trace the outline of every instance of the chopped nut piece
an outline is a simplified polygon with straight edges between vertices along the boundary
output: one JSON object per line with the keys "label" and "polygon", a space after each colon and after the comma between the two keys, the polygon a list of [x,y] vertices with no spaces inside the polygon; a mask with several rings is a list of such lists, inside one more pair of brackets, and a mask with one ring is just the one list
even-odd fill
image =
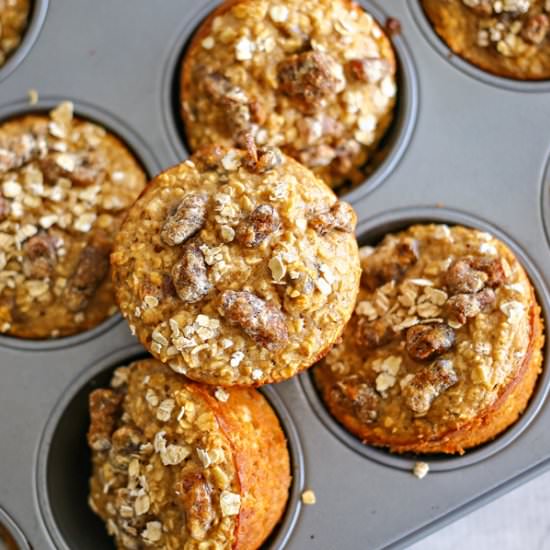
{"label": "chopped nut piece", "polygon": [[181,258],[174,266],[171,273],[174,286],[179,297],[183,301],[187,303],[194,303],[203,299],[210,291],[212,286],[208,279],[206,266],[203,254],[197,242],[193,242],[186,245],[183,250]]}
{"label": "chopped nut piece", "polygon": [[251,248],[260,246],[262,242],[276,232],[280,227],[280,219],[277,211],[273,206],[266,204],[262,204],[255,208],[253,212],[237,226],[236,237],[237,241],[243,245]]}
{"label": "chopped nut piece", "polygon": [[443,359],[439,359],[433,363],[419,370],[410,381],[402,390],[403,395],[406,403],[417,416],[425,415],[429,410],[434,400],[438,397],[446,390],[458,382],[458,378],[454,370],[452,361]]}
{"label": "chopped nut piece", "polygon": [[221,301],[222,314],[233,324],[240,326],[244,332],[258,343],[271,351],[281,348],[286,342],[288,338],[288,331],[284,314],[275,305],[268,303],[249,292],[243,291],[239,292],[231,291],[226,291],[222,294]]}
{"label": "chopped nut piece", "polygon": [[332,56],[325,52],[309,51],[303,53],[290,56],[279,64],[278,71],[279,89],[296,100],[298,106],[306,113],[315,113],[319,108],[324,100],[341,90],[345,85],[345,81],[342,68]]}
{"label": "chopped nut piece", "polygon": [[354,232],[356,221],[356,216],[351,206],[344,202],[338,200],[331,208],[328,212],[320,213],[309,220],[309,223],[319,234],[324,235],[333,230],[338,230],[350,233]]}
{"label": "chopped nut piece", "polygon": [[161,231],[161,237],[164,242],[170,246],[178,245],[183,243],[201,229],[205,223],[206,211],[206,207],[208,200],[208,196],[203,193],[191,193],[186,195],[173,213],[169,215]]}
{"label": "chopped nut piece", "polygon": [[406,347],[407,351],[412,358],[420,360],[430,359],[437,355],[440,355],[450,350],[454,344],[455,340],[455,333],[453,329],[447,325],[442,323],[433,323],[413,326],[407,330],[406,337]]}

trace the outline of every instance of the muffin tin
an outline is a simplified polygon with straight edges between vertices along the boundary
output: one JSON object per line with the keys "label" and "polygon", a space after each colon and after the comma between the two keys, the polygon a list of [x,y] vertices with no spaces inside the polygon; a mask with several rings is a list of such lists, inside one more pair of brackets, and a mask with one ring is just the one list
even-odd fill
{"label": "muffin tin", "polygon": [[[386,142],[388,155],[369,180],[346,195],[359,215],[358,237],[362,243],[374,243],[385,233],[421,221],[460,223],[490,231],[511,246],[530,273],[549,326],[550,236],[550,137],[546,122],[550,114],[550,83],[514,82],[488,75],[455,58],[435,35],[415,0],[385,0],[380,6],[368,1],[359,2],[382,22],[389,16],[400,20],[402,31],[393,38],[400,63],[400,89],[397,118]],[[263,391],[279,415],[289,441],[293,467],[293,485],[287,513],[265,549],[339,548],[352,550],[403,547],[550,467],[550,409],[545,403],[550,381],[550,370],[545,370],[526,413],[518,423],[495,441],[458,457],[429,457],[430,474],[420,481],[410,473],[417,457],[393,455],[361,445],[328,415],[312,385],[310,373]],[[83,0],[35,0],[32,21],[22,46],[0,71],[0,121],[23,112],[44,111],[63,99],[74,101],[76,114],[99,122],[125,141],[151,176],[188,156],[178,115],[176,86],[180,56],[195,27],[217,3],[185,0],[163,0],[161,8],[147,0],[96,3]],[[95,329],[81,335],[44,342],[32,342],[0,337],[0,402],[2,454],[0,469],[0,520],[23,549],[106,550],[114,548],[101,523],[87,507],[87,478],[90,470],[85,442],[87,421],[86,398],[91,388],[106,384],[111,369],[144,353],[118,314]],[[307,488],[316,492],[316,505],[301,504],[300,493]],[[36,88],[41,96],[37,105],[28,105],[27,90]]]}

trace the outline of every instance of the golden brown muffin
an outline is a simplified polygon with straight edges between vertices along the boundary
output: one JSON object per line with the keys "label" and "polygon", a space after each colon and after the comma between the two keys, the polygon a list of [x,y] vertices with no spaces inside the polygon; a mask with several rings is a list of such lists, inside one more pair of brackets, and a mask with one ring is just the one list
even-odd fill
{"label": "golden brown muffin", "polygon": [[316,380],[329,410],[343,425],[367,444],[389,447],[394,452],[439,453],[458,453],[492,439],[516,421],[528,403],[542,365],[543,326],[534,291],[523,269],[509,249],[489,234],[459,226],[450,228],[444,225],[416,225],[400,233],[388,235],[376,249],[362,248],[362,284],[355,313],[345,331],[343,340],[315,370]]}
{"label": "golden brown muffin", "polygon": [[111,259],[118,305],[141,341],[151,353],[177,371],[197,381],[226,385],[258,385],[287,379],[311,365],[324,355],[339,336],[353,311],[359,284],[360,271],[357,245],[353,233],[357,217],[350,206],[337,200],[333,192],[307,169],[274,148],[245,152],[240,150],[211,147],[193,155],[191,159],[156,176],[130,211],[117,238]]}
{"label": "golden brown muffin", "polygon": [[133,156],[119,140],[95,124],[73,118],[73,105],[65,101],[49,115],[31,115],[13,119],[0,125],[0,332],[18,337],[36,339],[71,335],[94,327],[116,311],[109,273],[109,258],[113,239],[126,209],[134,202],[146,183],[145,175]]}
{"label": "golden brown muffin", "polygon": [[18,47],[27,26],[28,18],[30,10],[30,0],[0,0],[0,68],[5,63],[10,54]]}
{"label": "golden brown muffin", "polygon": [[95,390],[90,397],[91,426],[87,435],[93,458],[93,472],[90,484],[90,506],[106,522],[108,531],[116,540],[117,548],[131,550],[148,547],[169,550],[214,549],[253,550],[259,547],[280,519],[285,508],[290,484],[289,456],[284,435],[275,414],[261,394],[255,390],[244,388],[221,389],[189,382],[156,360],[150,358],[116,370],[110,388]]}
{"label": "golden brown muffin", "polygon": [[439,35],[455,53],[484,70],[497,75],[522,80],[537,80],[550,78],[550,2],[546,0],[420,0],[427,15]]}
{"label": "golden brown muffin", "polygon": [[365,178],[364,167],[371,160],[392,119],[396,93],[396,63],[391,43],[377,22],[359,6],[349,0],[288,0],[283,2],[262,0],[228,0],[217,8],[200,27],[185,55],[181,76],[181,104],[188,142],[193,150],[208,144],[242,146],[252,138],[260,146],[276,146],[311,169],[334,188],[346,182],[361,183]]}

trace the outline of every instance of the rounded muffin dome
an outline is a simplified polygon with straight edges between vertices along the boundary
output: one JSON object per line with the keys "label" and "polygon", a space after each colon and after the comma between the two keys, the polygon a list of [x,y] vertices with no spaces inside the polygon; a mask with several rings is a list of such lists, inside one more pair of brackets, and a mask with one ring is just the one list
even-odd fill
{"label": "rounded muffin dome", "polygon": [[189,160],[158,175],[131,209],[119,233],[111,260],[120,309],[142,342],[154,356],[194,380],[223,385],[257,385],[284,380],[310,366],[323,356],[340,335],[353,310],[360,274],[358,251],[354,235],[356,217],[350,206],[337,200],[333,192],[310,171],[274,148],[243,150],[210,147],[196,154]]}
{"label": "rounded muffin dome", "polygon": [[377,247],[360,249],[363,272],[360,292],[354,315],[345,329],[342,342],[336,345],[314,372],[323,399],[334,416],[365,443],[388,447],[393,451],[461,453],[466,449],[492,439],[516,420],[527,404],[541,368],[543,338],[540,311],[533,289],[522,267],[509,249],[489,234],[460,226],[416,225],[400,233],[388,235]]}

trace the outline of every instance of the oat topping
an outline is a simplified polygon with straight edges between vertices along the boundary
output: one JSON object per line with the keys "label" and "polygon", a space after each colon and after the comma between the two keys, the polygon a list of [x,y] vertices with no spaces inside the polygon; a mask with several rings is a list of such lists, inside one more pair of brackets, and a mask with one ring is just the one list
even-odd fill
{"label": "oat topping", "polygon": [[3,0],[0,3],[0,67],[5,63],[8,58],[19,45],[27,26],[31,4],[29,0]]}
{"label": "oat topping", "polygon": [[301,498],[302,502],[307,505],[311,505],[316,504],[316,496],[313,490],[306,490],[302,493]]}
{"label": "oat topping", "polygon": [[413,468],[413,475],[419,479],[423,479],[429,472],[429,464],[425,462],[416,462]]}
{"label": "oat topping", "polygon": [[[372,17],[357,5],[342,0],[302,1],[241,0],[222,4],[202,26],[187,53],[182,68],[182,112],[185,120],[187,137],[193,149],[210,144],[244,147],[278,147],[312,169],[334,188],[348,182],[356,184],[365,180],[364,165],[375,162],[378,144],[390,124],[397,94],[395,60],[390,41]],[[258,162],[268,162],[268,156]]]}
{"label": "oat topping", "polygon": [[[210,148],[156,178],[132,209],[119,235],[112,260],[120,308],[141,339],[154,355],[188,377],[218,385],[247,384],[257,385],[283,379],[308,366],[336,339],[352,310],[359,276],[357,245],[353,235],[356,218],[350,206],[338,201],[330,189],[305,168],[278,152],[231,150]],[[278,161],[261,162],[266,155]]]}
{"label": "oat topping", "polygon": [[[155,360],[143,360],[115,372],[111,389],[94,390],[90,396],[91,423],[87,438],[92,449],[93,471],[90,486],[90,506],[106,523],[108,532],[116,539],[117,547],[132,550],[144,547],[199,550],[206,548],[229,549],[256,520],[264,526],[249,540],[252,547],[258,547],[283,512],[289,482],[288,459],[284,437],[272,412],[259,394],[244,389],[230,390],[232,399],[216,400],[212,389],[189,383]],[[248,460],[262,478],[250,479]],[[256,507],[263,499],[269,499],[270,506]],[[261,449],[261,443],[270,440],[270,450]],[[245,493],[240,483],[248,484]],[[257,457],[260,451],[265,458]]]}
{"label": "oat topping", "polygon": [[418,225],[400,233],[388,235],[377,247],[360,251],[363,270],[362,284],[354,315],[345,330],[342,343],[336,345],[315,371],[317,381],[331,410],[340,418],[344,411],[358,420],[351,426],[365,441],[399,447],[403,441],[428,441],[467,422],[489,408],[520,368],[530,343],[533,294],[523,270],[509,250],[490,235],[461,227]]}
{"label": "oat topping", "polygon": [[96,325],[114,312],[114,298],[109,276],[109,257],[113,239],[125,211],[132,203],[145,185],[145,177],[140,167],[121,142],[97,125],[74,118],[72,103],[66,102],[61,104],[47,116],[28,116],[9,120],[0,126],[0,330],[5,333],[26,338],[44,338],[62,336],[86,330]]}

